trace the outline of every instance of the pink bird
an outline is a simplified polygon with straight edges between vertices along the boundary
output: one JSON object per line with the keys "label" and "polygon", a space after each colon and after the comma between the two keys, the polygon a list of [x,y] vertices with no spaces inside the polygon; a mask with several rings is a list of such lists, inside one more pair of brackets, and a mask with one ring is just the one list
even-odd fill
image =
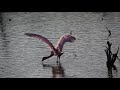
{"label": "pink bird", "polygon": [[77,39],[73,36],[72,36],[71,32],[70,35],[65,35],[61,36],[57,43],[56,47],[54,47],[52,43],[46,38],[40,35],[36,34],[29,33],[25,33],[25,35],[32,37],[39,38],[37,39],[44,41],[47,45],[48,43],[49,48],[50,46],[51,52],[50,56],[44,57],[42,58],[42,62],[47,59],[53,56],[53,55],[56,56],[57,56],[57,64],[58,62],[58,57],[60,62],[60,56],[64,53],[62,52],[63,46],[65,43],[66,42],[71,42],[71,43],[75,40]]}

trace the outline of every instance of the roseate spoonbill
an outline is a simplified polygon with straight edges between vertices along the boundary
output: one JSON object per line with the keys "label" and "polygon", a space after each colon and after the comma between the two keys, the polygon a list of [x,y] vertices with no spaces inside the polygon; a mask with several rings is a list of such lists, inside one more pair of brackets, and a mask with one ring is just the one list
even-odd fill
{"label": "roseate spoonbill", "polygon": [[29,33],[25,33],[25,35],[32,37],[39,38],[37,39],[41,40],[47,44],[48,44],[49,48],[50,46],[51,52],[50,56],[47,56],[42,58],[42,62],[47,59],[53,56],[53,55],[56,56],[57,56],[57,64],[58,62],[58,57],[60,61],[60,57],[63,53],[62,51],[63,47],[63,44],[64,46],[65,42],[71,42],[71,43],[75,40],[77,39],[75,37],[71,35],[72,33],[72,31],[69,35],[65,35],[61,36],[57,43],[57,44],[55,48],[52,43],[46,38],[40,35],[36,34]]}

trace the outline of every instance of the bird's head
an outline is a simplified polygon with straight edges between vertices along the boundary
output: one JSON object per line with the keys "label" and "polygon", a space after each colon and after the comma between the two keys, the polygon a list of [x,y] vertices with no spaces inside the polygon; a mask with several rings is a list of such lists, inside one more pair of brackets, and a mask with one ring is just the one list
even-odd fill
{"label": "bird's head", "polygon": [[70,35],[66,36],[70,39],[70,42],[74,42],[76,39],[74,36]]}

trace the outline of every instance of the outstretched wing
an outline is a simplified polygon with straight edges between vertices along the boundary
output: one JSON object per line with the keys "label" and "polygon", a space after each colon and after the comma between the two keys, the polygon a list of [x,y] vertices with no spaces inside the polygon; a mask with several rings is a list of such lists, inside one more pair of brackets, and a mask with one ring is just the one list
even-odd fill
{"label": "outstretched wing", "polygon": [[38,38],[38,39],[43,41],[47,44],[49,45],[47,46],[51,47],[49,48],[53,50],[53,52],[56,52],[54,47],[52,43],[46,38],[40,35],[36,34],[29,33],[25,33],[25,35],[32,37]]}
{"label": "outstretched wing", "polygon": [[61,36],[57,43],[56,48],[57,49],[61,52],[62,52],[63,46],[65,43],[66,42],[72,42],[77,39],[73,36],[71,35],[64,35],[62,36]]}

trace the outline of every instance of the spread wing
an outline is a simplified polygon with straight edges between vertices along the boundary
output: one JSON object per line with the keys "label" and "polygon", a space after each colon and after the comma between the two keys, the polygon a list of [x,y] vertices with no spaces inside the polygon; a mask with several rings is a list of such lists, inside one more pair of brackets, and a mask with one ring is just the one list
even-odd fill
{"label": "spread wing", "polygon": [[61,36],[57,43],[56,48],[57,49],[61,52],[62,52],[63,46],[65,43],[66,42],[72,42],[77,39],[73,36],[71,35],[64,35],[62,36]]}
{"label": "spread wing", "polygon": [[53,52],[56,52],[55,48],[51,42],[46,38],[40,35],[36,34],[29,33],[25,33],[25,35],[32,37],[38,38],[38,39],[43,41],[47,44],[49,45],[47,46],[51,47],[49,48],[53,50]]}

